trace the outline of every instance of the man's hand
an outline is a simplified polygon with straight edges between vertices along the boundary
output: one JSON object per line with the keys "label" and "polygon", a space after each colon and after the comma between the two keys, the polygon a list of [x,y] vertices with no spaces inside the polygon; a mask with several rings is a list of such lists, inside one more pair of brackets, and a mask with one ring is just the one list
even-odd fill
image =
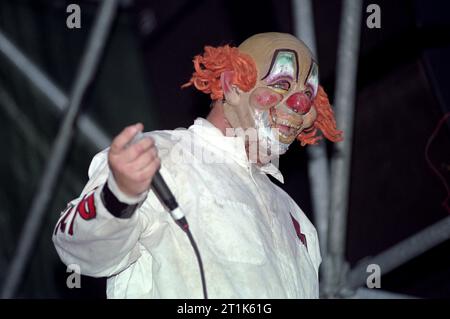
{"label": "man's hand", "polygon": [[160,167],[160,160],[157,154],[157,150],[154,141],[151,137],[145,137],[138,142],[132,145],[127,145],[137,133],[143,130],[143,125],[140,123],[126,127],[120,134],[115,137],[111,145],[108,157],[109,166],[113,174],[115,180],[120,190],[128,196],[137,196],[149,189],[153,177],[155,173]]}

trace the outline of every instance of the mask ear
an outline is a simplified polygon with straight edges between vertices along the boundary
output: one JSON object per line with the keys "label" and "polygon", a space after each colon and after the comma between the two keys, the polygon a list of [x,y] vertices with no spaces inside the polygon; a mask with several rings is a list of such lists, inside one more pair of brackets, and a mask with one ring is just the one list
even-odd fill
{"label": "mask ear", "polygon": [[235,105],[239,104],[240,98],[242,92],[241,91],[236,85],[232,84],[233,83],[234,73],[233,71],[224,71],[221,75],[220,80],[223,91],[225,101],[229,104],[231,105]]}

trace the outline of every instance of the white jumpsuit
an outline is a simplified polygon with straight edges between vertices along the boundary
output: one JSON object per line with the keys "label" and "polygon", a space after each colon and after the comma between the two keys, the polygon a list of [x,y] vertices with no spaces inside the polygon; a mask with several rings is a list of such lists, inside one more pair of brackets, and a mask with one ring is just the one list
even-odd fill
{"label": "white jumpsuit", "polygon": [[[321,262],[318,239],[315,228],[289,195],[269,180],[266,174],[270,174],[282,182],[283,176],[273,164],[260,168],[248,161],[244,145],[240,138],[224,136],[221,131],[204,119],[197,119],[189,129],[148,132],[155,139],[162,165],[161,174],[174,194],[189,223],[191,231],[202,256],[209,298],[318,298],[318,268]],[[95,277],[107,277],[107,298],[202,298],[202,286],[197,260],[186,235],[163,208],[152,191],[138,199],[129,198],[119,190],[109,172],[106,149],[95,156],[89,168],[89,181],[78,199],[73,200],[62,214],[55,228],[53,240],[59,256],[66,265],[75,264],[79,266],[82,274]],[[106,180],[119,201],[131,204],[139,200],[146,199],[130,218],[117,218],[107,211],[99,197]]]}

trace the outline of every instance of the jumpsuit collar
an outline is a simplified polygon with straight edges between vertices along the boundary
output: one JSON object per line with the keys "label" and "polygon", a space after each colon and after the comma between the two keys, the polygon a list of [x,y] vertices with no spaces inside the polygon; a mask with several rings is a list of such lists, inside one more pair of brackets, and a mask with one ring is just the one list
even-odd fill
{"label": "jumpsuit collar", "polygon": [[210,150],[225,156],[231,159],[241,166],[248,169],[255,169],[262,173],[271,175],[281,183],[284,183],[284,178],[277,166],[272,163],[269,163],[263,166],[256,165],[256,164],[249,161],[243,139],[239,137],[230,136],[226,136],[216,127],[206,119],[199,117],[194,122],[188,129],[208,144]]}

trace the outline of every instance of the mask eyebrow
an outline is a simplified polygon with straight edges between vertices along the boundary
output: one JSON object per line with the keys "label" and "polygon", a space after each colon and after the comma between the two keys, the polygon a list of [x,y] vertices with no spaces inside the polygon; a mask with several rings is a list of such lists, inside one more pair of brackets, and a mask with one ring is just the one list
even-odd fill
{"label": "mask eyebrow", "polygon": [[284,52],[288,52],[293,54],[295,58],[295,64],[296,68],[295,81],[298,81],[299,67],[298,56],[296,51],[291,49],[282,48],[275,50],[275,51],[273,55],[269,69],[267,73],[261,80],[265,80],[272,72],[275,64],[278,58],[280,53]]}

